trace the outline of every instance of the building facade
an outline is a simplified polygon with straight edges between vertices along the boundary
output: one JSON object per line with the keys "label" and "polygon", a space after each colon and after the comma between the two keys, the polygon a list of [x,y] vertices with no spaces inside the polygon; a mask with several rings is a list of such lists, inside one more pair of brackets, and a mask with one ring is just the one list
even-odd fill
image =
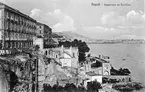
{"label": "building facade", "polygon": [[54,58],[58,61],[57,62],[61,63],[62,67],[65,67],[78,68],[78,64],[79,66],[78,61],[78,48],[76,47],[65,47],[62,45],[61,47],[53,48],[51,48],[45,51],[45,55],[49,57],[50,58]]}
{"label": "building facade", "polygon": [[88,82],[97,80],[98,82],[102,83],[103,77],[104,76],[110,76],[110,72],[111,66],[109,61],[101,58],[99,57],[89,57],[85,58],[87,59],[85,63],[79,70],[80,74],[81,72],[83,76],[82,77],[84,86],[86,87]]}
{"label": "building facade", "polygon": [[35,36],[36,28],[36,20],[33,19],[17,10],[10,7],[2,3],[0,3],[0,54],[7,54],[11,53],[11,49],[16,48],[18,49],[31,48],[29,47],[33,46],[33,37]]}
{"label": "building facade", "polygon": [[[84,64],[84,68],[86,72],[93,72],[98,75],[104,76],[105,75],[110,75],[111,66],[109,61],[106,60],[99,57],[91,57],[86,59],[88,59],[88,61]],[[95,59],[93,61],[90,59]]]}
{"label": "building facade", "polygon": [[44,48],[48,48],[52,46],[53,45],[52,42],[52,29],[48,26],[44,24],[37,22],[37,28],[36,33],[37,37],[41,37],[40,38],[42,37],[44,39],[44,43],[42,44],[44,44]]}
{"label": "building facade", "polygon": [[74,68],[78,68],[78,63],[79,65],[78,58],[78,54],[79,56],[78,52],[78,48],[76,47],[63,47],[62,45],[61,49],[62,53],[61,54],[60,62],[62,63],[62,67],[69,67]]}

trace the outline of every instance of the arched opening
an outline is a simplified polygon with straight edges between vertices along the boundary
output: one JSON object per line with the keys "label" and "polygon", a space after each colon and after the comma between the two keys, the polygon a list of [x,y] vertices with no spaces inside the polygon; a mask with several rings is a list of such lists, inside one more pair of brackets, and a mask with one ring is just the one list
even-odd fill
{"label": "arched opening", "polygon": [[106,71],[105,70],[104,75],[109,75],[109,73],[110,72]]}
{"label": "arched opening", "polygon": [[10,91],[12,91],[18,82],[18,78],[16,74],[12,71],[11,70],[9,71],[10,75]]}

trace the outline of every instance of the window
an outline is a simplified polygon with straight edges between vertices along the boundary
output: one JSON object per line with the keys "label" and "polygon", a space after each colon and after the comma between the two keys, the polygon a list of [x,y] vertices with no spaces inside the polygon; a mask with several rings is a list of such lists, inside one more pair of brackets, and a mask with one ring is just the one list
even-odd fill
{"label": "window", "polygon": [[17,40],[17,33],[14,33],[14,40]]}
{"label": "window", "polygon": [[12,22],[12,29],[14,32],[14,24]]}
{"label": "window", "polygon": [[14,15],[14,22],[16,22],[16,15]]}
{"label": "window", "polygon": [[51,54],[51,51],[49,49],[49,54]]}
{"label": "window", "polygon": [[24,41],[23,46],[24,49],[26,47],[26,43]]}
{"label": "window", "polygon": [[11,32],[10,35],[10,39],[13,40],[13,32]]}
{"label": "window", "polygon": [[23,23],[24,21],[24,26],[26,26],[26,20],[24,18]]}
{"label": "window", "polygon": [[24,41],[24,34],[22,34],[22,38]]}
{"label": "window", "polygon": [[19,24],[15,24],[15,26],[14,31],[19,32],[18,25]]}
{"label": "window", "polygon": [[26,37],[26,39],[29,39],[29,34],[27,34]]}
{"label": "window", "polygon": [[47,55],[47,51],[45,51],[45,55]]}
{"label": "window", "polygon": [[17,48],[19,48],[19,42],[17,42]]}
{"label": "window", "polygon": [[20,41],[20,48],[22,48],[22,43]]}
{"label": "window", "polygon": [[5,44],[5,48],[8,48],[9,45],[7,41]]}
{"label": "window", "polygon": [[9,38],[8,34],[8,33],[9,32],[5,31],[5,39],[8,40],[8,36]]}
{"label": "window", "polygon": [[2,18],[2,8],[0,11],[0,18]]}
{"label": "window", "polygon": [[16,24],[13,24],[13,30],[16,31]]}
{"label": "window", "polygon": [[75,57],[75,53],[73,51],[73,57]]}
{"label": "window", "polygon": [[9,14],[10,13],[6,12],[6,18],[9,19]]}
{"label": "window", "polygon": [[21,26],[21,17],[19,17],[19,23]]}
{"label": "window", "polygon": [[14,20],[14,16],[15,15],[11,14],[11,20]]}
{"label": "window", "polygon": [[16,40],[17,36],[17,34],[15,33],[13,33],[13,39]]}
{"label": "window", "polygon": [[18,22],[18,16],[15,16],[15,22]]}
{"label": "window", "polygon": [[22,34],[19,34],[19,38],[21,41],[22,37]]}
{"label": "window", "polygon": [[27,35],[25,33],[24,35],[24,39],[27,39]]}
{"label": "window", "polygon": [[27,49],[28,47],[28,41],[25,46]]}
{"label": "window", "polygon": [[26,23],[25,19],[23,19],[23,20],[23,24],[25,27]]}
{"label": "window", "polygon": [[17,44],[18,43],[14,42],[14,48],[17,48]]}
{"label": "window", "polygon": [[32,46],[33,44],[31,41],[30,45]]}
{"label": "window", "polygon": [[12,30],[12,23],[10,21],[10,30]]}
{"label": "window", "polygon": [[21,22],[23,26],[24,23],[23,18],[21,18]]}
{"label": "window", "polygon": [[6,25],[6,30],[8,30],[8,28],[9,24],[7,20]]}
{"label": "window", "polygon": [[11,41],[10,43],[10,48],[14,47],[13,46],[13,43]]}
{"label": "window", "polygon": [[17,33],[17,39],[20,40],[20,35],[21,34]]}
{"label": "window", "polygon": [[13,15],[13,19],[14,23],[16,19],[15,17],[16,17],[14,13]]}

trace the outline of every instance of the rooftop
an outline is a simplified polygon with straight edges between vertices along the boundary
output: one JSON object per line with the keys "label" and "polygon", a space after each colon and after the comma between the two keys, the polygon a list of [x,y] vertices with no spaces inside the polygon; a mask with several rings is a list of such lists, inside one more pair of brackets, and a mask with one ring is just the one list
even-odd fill
{"label": "rooftop", "polygon": [[26,18],[36,22],[36,20],[35,20],[29,16],[23,13],[18,10],[11,7],[1,2],[0,3],[0,8],[3,8],[4,10],[4,8],[8,10],[13,11],[13,12],[18,14]]}
{"label": "rooftop", "polygon": [[86,75],[91,76],[100,76],[100,74],[96,74],[96,73],[89,71],[91,72],[86,72]]}
{"label": "rooftop", "polygon": [[93,59],[98,62],[105,63],[109,63],[109,62],[105,60],[98,57],[94,57],[92,56],[88,58]]}
{"label": "rooftop", "polygon": [[109,62],[105,60],[98,57],[95,57],[96,61],[103,63],[109,63]]}

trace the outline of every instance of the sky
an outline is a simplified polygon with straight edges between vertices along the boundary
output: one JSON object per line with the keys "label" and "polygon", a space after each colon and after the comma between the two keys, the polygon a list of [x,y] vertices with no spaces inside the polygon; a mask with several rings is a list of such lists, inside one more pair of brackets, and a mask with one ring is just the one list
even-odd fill
{"label": "sky", "polygon": [[2,2],[30,16],[35,19],[39,22],[46,24],[52,28],[54,32],[69,31],[70,31],[95,39],[127,39],[125,38],[134,39],[140,39],[145,38],[145,33],[144,28],[145,30],[145,25],[144,0],[0,0]]}

